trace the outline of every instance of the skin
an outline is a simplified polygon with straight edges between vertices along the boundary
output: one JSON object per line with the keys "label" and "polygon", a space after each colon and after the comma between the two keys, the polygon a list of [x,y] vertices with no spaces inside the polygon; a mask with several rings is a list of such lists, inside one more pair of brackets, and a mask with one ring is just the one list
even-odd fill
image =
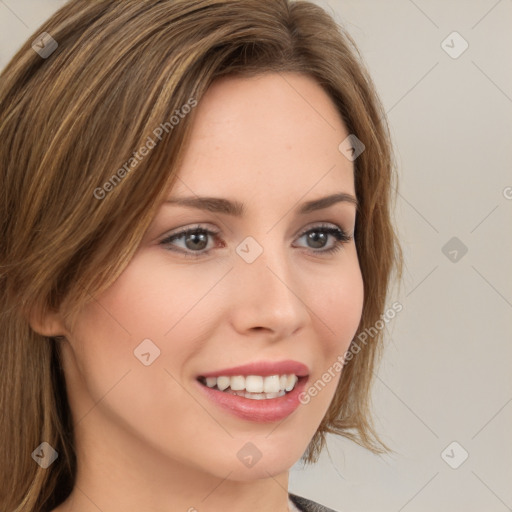
{"label": "skin", "polygon": [[[348,347],[359,325],[363,302],[363,285],[354,239],[344,243],[338,252],[323,255],[318,251],[336,244],[332,234],[321,245],[314,245],[301,233],[322,223],[354,233],[356,206],[345,201],[302,216],[294,211],[303,202],[340,192],[355,195],[353,165],[337,148],[348,133],[331,99],[313,79],[296,73],[270,74],[252,78],[224,78],[214,83],[197,107],[191,141],[179,171],[180,179],[167,197],[210,196],[242,201],[247,211],[242,218],[163,203],[132,261],[113,285],[84,308],[72,330],[56,313],[34,328],[48,335],[65,335],[62,347],[69,399],[76,427],[78,470],[76,486],[69,498],[55,512],[224,511],[287,511],[288,471],[307,448],[333,397],[340,373],[306,405],[302,405],[283,422],[257,423],[232,416],[204,397],[196,385],[197,374],[261,360],[277,361],[291,359],[306,364],[310,371],[308,386],[320,377]],[[207,255],[189,259],[178,251],[202,252],[184,238],[163,246],[160,242],[170,234],[197,224],[220,233],[207,239]],[[150,366],[144,366],[132,352],[147,337],[162,351]],[[234,249],[249,235],[263,248],[263,253],[250,265]],[[236,455],[247,442],[255,444],[263,457],[248,469]]]}

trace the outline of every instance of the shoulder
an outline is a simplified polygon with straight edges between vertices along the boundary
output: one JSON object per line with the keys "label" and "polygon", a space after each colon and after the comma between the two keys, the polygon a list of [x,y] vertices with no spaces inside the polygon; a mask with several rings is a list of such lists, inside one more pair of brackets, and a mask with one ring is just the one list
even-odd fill
{"label": "shoulder", "polygon": [[337,512],[333,510],[315,502],[300,496],[295,495],[289,492],[289,497],[293,504],[302,512]]}

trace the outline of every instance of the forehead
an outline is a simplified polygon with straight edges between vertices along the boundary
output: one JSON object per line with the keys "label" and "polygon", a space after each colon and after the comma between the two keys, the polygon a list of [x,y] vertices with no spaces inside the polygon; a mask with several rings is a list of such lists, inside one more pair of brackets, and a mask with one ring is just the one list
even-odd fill
{"label": "forehead", "polygon": [[199,195],[217,193],[260,194],[266,186],[266,196],[286,190],[288,194],[302,196],[315,186],[322,192],[334,188],[353,193],[353,164],[339,151],[338,146],[349,134],[331,98],[313,78],[295,73],[269,73],[250,78],[228,77],[215,81],[197,106],[191,137],[179,170],[180,177],[173,190],[173,195],[193,192]]}

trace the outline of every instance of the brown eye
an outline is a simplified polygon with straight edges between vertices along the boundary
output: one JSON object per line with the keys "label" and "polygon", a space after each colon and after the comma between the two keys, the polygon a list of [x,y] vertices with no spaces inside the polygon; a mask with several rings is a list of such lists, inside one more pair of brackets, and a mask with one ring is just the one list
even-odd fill
{"label": "brown eye", "polygon": [[[170,250],[184,254],[186,256],[197,257],[208,254],[212,248],[207,249],[209,237],[217,237],[219,233],[203,228],[194,228],[192,229],[187,229],[170,235],[160,242],[160,244],[166,246]],[[179,241],[180,245],[177,244]]]}
{"label": "brown eye", "polygon": [[[305,238],[307,244],[309,248],[316,249],[312,252],[321,253],[329,253],[337,251],[342,248],[342,244],[349,242],[352,238],[345,231],[338,227],[326,226],[317,226],[304,232],[300,236],[300,238]],[[324,249],[328,243],[330,236],[335,239],[333,244],[330,248]]]}

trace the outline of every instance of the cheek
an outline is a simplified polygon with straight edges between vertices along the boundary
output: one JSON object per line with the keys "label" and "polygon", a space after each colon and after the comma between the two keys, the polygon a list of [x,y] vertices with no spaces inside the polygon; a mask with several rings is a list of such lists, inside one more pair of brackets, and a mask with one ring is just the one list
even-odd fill
{"label": "cheek", "polygon": [[315,410],[314,416],[321,418],[328,409],[335,392],[343,370],[343,366],[341,362],[357,331],[361,318],[364,299],[364,285],[359,265],[356,258],[350,260],[350,264],[340,267],[335,271],[330,279],[319,279],[314,287],[313,281],[309,283],[310,290],[317,290],[310,294],[312,309],[311,316],[316,326],[316,331],[319,335],[315,356],[317,369],[306,390],[302,402],[310,411]]}
{"label": "cheek", "polygon": [[356,258],[351,258],[351,263],[333,271],[331,277],[325,276],[321,279],[312,280],[308,285],[310,290],[315,290],[310,292],[311,301],[312,317],[317,324],[323,324],[323,330],[326,334],[325,341],[326,352],[332,357],[334,352],[343,353],[350,343],[357,331],[362,313],[364,298],[364,286],[361,272]]}
{"label": "cheek", "polygon": [[[181,386],[181,371],[197,349],[191,341],[200,327],[185,314],[211,287],[210,283],[202,281],[191,287],[190,277],[176,272],[169,277],[157,267],[146,265],[140,267],[136,259],[107,291],[97,296],[83,309],[68,339],[73,350],[65,349],[65,370],[71,394],[70,398],[76,419],[85,430],[95,431],[106,416],[152,445],[174,446],[171,434],[187,428],[192,431],[199,429],[204,421],[204,413]],[[177,410],[190,421],[177,424],[175,420]],[[144,365],[145,353],[149,353],[150,364]],[[183,293],[175,293],[183,287]]]}
{"label": "cheek", "polygon": [[200,278],[193,265],[185,266],[171,272],[165,261],[149,258],[143,258],[136,255],[130,264],[114,283],[83,310],[75,330],[87,343],[86,348],[91,351],[100,348],[115,353],[126,362],[134,358],[133,350],[144,340],[149,338],[163,351],[176,334],[186,328],[193,338],[197,323],[194,319],[198,310],[206,303],[211,309],[215,309],[208,297],[213,286],[222,276],[224,269],[217,267],[210,272],[203,272]]}
{"label": "cheek", "polygon": [[[199,278],[193,265],[185,266],[170,273],[165,261],[135,255],[126,269],[106,291],[98,295],[83,309],[72,330],[70,340],[74,357],[70,375],[78,375],[82,381],[76,380],[76,388],[85,388],[94,402],[99,401],[112,386],[116,385],[116,389],[109,393],[109,398],[124,395],[117,405],[125,403],[134,405],[135,414],[139,414],[134,398],[140,395],[142,388],[147,390],[149,402],[157,408],[165,387],[170,396],[180,396],[179,387],[174,379],[182,381],[182,371],[188,360],[199,350],[194,340],[203,338],[208,321],[197,323],[197,318],[209,319],[216,311],[210,291],[226,270],[217,265]],[[81,402],[90,402],[83,395]],[[89,403],[82,408],[87,409]]]}

